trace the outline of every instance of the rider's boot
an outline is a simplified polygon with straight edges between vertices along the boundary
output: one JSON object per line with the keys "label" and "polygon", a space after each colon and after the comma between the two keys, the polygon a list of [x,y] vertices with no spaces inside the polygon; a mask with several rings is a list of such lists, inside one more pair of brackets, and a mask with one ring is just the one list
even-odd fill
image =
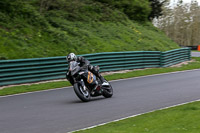
{"label": "rider's boot", "polygon": [[99,77],[102,83],[102,86],[109,86],[109,83],[102,77],[104,76],[99,75]]}

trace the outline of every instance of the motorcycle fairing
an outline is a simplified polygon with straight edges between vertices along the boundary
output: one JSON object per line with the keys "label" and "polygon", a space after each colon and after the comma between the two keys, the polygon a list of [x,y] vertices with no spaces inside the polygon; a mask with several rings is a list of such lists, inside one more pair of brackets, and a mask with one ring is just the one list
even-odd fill
{"label": "motorcycle fairing", "polygon": [[91,84],[96,81],[96,76],[92,73],[89,71],[88,72],[87,81],[90,85]]}

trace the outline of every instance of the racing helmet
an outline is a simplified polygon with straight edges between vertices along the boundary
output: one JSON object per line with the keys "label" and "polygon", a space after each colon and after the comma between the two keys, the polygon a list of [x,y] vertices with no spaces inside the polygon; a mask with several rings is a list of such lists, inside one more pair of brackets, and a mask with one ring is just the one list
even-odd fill
{"label": "racing helmet", "polygon": [[78,60],[77,59],[77,56],[73,53],[71,53],[65,57],[67,58],[65,59],[69,62]]}

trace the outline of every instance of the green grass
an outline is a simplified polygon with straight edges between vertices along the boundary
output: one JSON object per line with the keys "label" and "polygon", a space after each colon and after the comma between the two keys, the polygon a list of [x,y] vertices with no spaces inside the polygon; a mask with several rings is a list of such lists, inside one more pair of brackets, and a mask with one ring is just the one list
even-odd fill
{"label": "green grass", "polygon": [[135,22],[129,19],[123,12],[104,4],[90,0],[56,0],[48,4],[51,8],[47,10],[40,7],[40,0],[16,0],[12,1],[6,0],[2,3],[7,3],[8,9],[0,8],[0,59],[11,59],[34,58],[45,57],[64,56],[71,52],[78,54],[83,54],[103,52],[132,51],[141,51],[145,50],[152,51],[156,50],[159,51],[164,51],[179,48],[177,44],[168,38],[163,32],[156,28],[149,22]]}
{"label": "green grass", "polygon": [[[137,70],[125,73],[120,73],[109,75],[103,76],[108,80],[124,79],[127,78],[136,77],[149,75],[163,73],[179,71],[189,70],[196,69],[200,69],[200,58],[198,57],[194,57],[192,58],[196,60],[195,62],[192,62],[186,65],[184,65],[181,67],[177,67],[159,68],[154,68],[141,70]],[[29,85],[16,86],[12,87],[7,87],[1,90],[0,91],[0,96],[15,94],[27,92],[29,92],[43,90],[58,88],[69,86],[70,86],[70,83],[65,81],[59,81],[57,82],[53,82],[37,84]]]}
{"label": "green grass", "polygon": [[183,105],[176,107],[171,108],[157,111],[130,118],[116,122],[112,122],[108,124],[90,129],[76,132],[79,133],[199,133],[200,129],[200,124],[199,126],[200,120],[200,114],[199,116],[200,110],[200,102],[196,102],[184,105]]}
{"label": "green grass", "polygon": [[190,63],[186,65],[182,65],[181,67],[175,67],[159,68],[153,68],[141,70],[138,70],[126,73],[120,73],[107,76],[105,76],[107,80],[121,79],[133,77],[143,76],[155,74],[164,73],[179,71],[190,70],[195,69],[199,69],[200,67],[200,58],[198,57],[194,57],[192,58],[196,60],[195,62],[190,62]]}
{"label": "green grass", "polygon": [[41,84],[24,85],[11,87],[7,87],[1,90],[0,91],[0,96],[2,96],[16,94],[28,92],[32,92],[37,91],[45,90],[57,88],[61,88],[63,87],[70,86],[70,83],[65,81],[60,81],[58,82],[39,83]]}

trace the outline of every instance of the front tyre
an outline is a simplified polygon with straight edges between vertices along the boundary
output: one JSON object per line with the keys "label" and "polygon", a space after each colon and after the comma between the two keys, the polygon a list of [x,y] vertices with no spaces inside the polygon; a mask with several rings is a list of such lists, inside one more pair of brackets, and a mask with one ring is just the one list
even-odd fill
{"label": "front tyre", "polygon": [[76,94],[79,98],[81,100],[84,102],[86,102],[90,101],[90,94],[88,89],[86,87],[85,91],[81,84],[75,83],[74,86],[74,90]]}

